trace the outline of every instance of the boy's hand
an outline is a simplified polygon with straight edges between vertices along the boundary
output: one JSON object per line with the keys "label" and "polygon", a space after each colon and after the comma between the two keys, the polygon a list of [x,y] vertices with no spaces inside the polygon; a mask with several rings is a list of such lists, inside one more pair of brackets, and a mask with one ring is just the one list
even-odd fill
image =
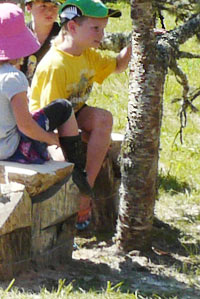
{"label": "boy's hand", "polygon": [[116,68],[115,73],[119,73],[124,71],[128,66],[128,64],[130,60],[132,51],[132,47],[130,43],[128,46],[122,49],[116,58],[117,60],[117,64]]}

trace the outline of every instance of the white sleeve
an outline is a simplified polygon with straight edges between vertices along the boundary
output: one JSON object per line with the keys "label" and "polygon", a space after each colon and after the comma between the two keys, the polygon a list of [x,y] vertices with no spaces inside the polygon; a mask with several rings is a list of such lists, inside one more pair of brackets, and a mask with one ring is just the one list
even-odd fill
{"label": "white sleeve", "polygon": [[4,89],[4,93],[6,97],[10,100],[11,100],[13,96],[17,94],[28,90],[28,82],[24,74],[20,71],[16,71],[16,72],[9,73],[9,74],[5,79],[4,84],[3,82]]}

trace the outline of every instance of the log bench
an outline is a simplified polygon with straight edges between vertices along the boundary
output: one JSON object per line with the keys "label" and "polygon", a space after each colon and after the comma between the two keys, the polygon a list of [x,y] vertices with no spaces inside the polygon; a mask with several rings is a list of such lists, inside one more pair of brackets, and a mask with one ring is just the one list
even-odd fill
{"label": "log bench", "polygon": [[[71,175],[74,166],[72,163],[55,161],[51,160],[42,165],[26,165],[18,163],[0,161],[0,280],[10,279],[16,276],[20,272],[25,270],[33,266],[37,268],[41,267],[54,265],[57,263],[66,263],[72,256],[74,237],[76,233],[75,228],[76,217],[78,212],[80,195],[77,187],[72,181]],[[91,228],[98,232],[107,231],[113,231],[115,228],[118,210],[118,190],[120,182],[120,173],[117,161],[123,136],[118,134],[112,134],[112,140],[111,147],[104,161],[94,187],[95,199],[93,202],[93,211]]]}
{"label": "log bench", "polygon": [[73,169],[73,164],[65,162],[49,161],[42,165],[25,165],[18,163],[0,161],[0,166],[0,279],[8,279],[14,276],[20,271],[27,269],[31,263],[38,267],[41,266],[49,265],[54,261],[63,263],[72,256],[73,241],[75,233],[75,224],[79,203],[79,193],[78,189],[71,179],[71,173]]}

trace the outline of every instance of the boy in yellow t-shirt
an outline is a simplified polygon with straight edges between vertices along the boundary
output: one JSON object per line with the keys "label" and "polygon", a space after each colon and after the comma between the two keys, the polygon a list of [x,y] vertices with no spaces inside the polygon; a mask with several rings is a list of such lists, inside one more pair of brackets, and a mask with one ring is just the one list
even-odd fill
{"label": "boy in yellow t-shirt", "polygon": [[[75,112],[78,125],[82,132],[82,139],[88,142],[86,162],[86,168],[87,178],[90,186],[93,187],[97,176],[109,146],[113,120],[110,112],[100,108],[87,106],[85,103],[89,96],[94,82],[100,83],[112,73],[118,73],[123,71],[127,68],[131,53],[131,46],[126,47],[120,52],[116,58],[102,56],[97,50],[104,35],[104,30],[108,21],[108,17],[120,17],[122,12],[108,8],[99,0],[68,0],[60,7],[59,14],[61,25],[61,30],[59,34],[55,39],[52,47],[39,64],[37,68],[32,82],[30,100],[30,109],[33,111],[44,106],[48,103],[58,98],[63,98],[67,99],[71,102]],[[85,196],[81,196],[80,211],[78,217],[78,228],[81,229],[87,225],[90,212],[90,198]],[[60,138],[60,143],[63,150],[67,145],[64,138]]]}

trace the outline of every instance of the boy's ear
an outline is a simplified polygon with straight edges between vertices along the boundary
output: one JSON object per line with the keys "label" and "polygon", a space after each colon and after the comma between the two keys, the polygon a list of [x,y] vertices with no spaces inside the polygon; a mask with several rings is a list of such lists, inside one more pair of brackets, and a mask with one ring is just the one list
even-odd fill
{"label": "boy's ear", "polygon": [[71,21],[68,21],[67,26],[68,31],[72,33],[75,33],[76,32],[76,28],[78,24],[73,20],[69,20]]}

